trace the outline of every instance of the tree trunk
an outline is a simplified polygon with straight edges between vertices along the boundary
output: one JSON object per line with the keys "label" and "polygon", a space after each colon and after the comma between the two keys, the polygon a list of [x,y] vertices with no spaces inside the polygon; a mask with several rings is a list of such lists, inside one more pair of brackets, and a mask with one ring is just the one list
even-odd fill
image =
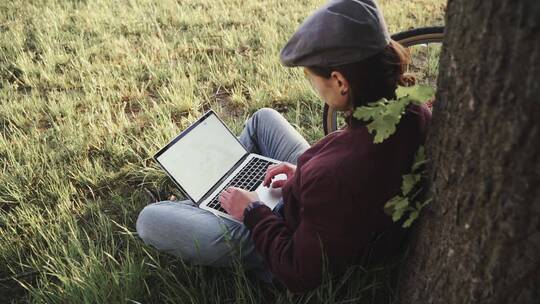
{"label": "tree trunk", "polygon": [[446,33],[441,59],[437,93],[432,123],[427,142],[428,157],[432,160],[429,170],[431,179],[430,192],[434,200],[422,214],[414,230],[408,260],[401,273],[398,289],[400,303],[540,303],[540,46],[540,0],[483,1],[479,0],[449,0],[446,16]]}

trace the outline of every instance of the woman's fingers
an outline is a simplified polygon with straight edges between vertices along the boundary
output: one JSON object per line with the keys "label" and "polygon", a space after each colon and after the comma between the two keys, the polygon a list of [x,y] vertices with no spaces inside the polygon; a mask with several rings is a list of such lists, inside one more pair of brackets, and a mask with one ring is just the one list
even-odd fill
{"label": "woman's fingers", "polygon": [[265,177],[263,181],[263,186],[269,186],[271,181],[273,177],[281,173],[285,173],[284,171],[285,167],[281,165],[280,167],[279,165],[277,166],[272,168],[268,168],[267,173],[266,171]]}
{"label": "woman's fingers", "polygon": [[230,197],[230,193],[226,190],[224,191],[223,191],[219,194],[218,201],[222,203],[229,200],[227,199]]}
{"label": "woman's fingers", "polygon": [[238,207],[234,207],[238,204],[240,198],[242,198],[243,192],[248,192],[240,188],[234,187],[229,187],[225,189],[220,193],[218,200],[223,209],[228,213],[232,215]]}
{"label": "woman's fingers", "polygon": [[271,188],[279,188],[283,186],[287,181],[288,180],[276,180],[278,181],[274,181],[271,186],[273,187]]}
{"label": "woman's fingers", "polygon": [[233,194],[233,193],[238,191],[242,191],[243,189],[235,187],[228,187],[227,189],[229,194]]}
{"label": "woman's fingers", "polygon": [[230,206],[229,197],[230,199],[229,195],[225,194],[227,193],[223,191],[220,195],[218,199],[219,202],[222,208],[224,208],[228,213],[229,211]]}
{"label": "woman's fingers", "polygon": [[[284,162],[273,166],[269,166],[269,167],[265,175],[265,177],[263,181],[263,186],[269,187],[271,183],[271,181],[276,175],[284,173],[287,177],[287,179],[291,177],[294,173],[296,167],[288,163]],[[285,182],[281,182],[277,184],[282,186]],[[273,188],[278,186],[275,186],[272,184]]]}
{"label": "woman's fingers", "polygon": [[232,200],[234,196],[234,194],[241,188],[229,187],[228,187],[219,194],[218,201],[223,204],[224,202],[226,205],[226,206],[230,205],[231,198]]}

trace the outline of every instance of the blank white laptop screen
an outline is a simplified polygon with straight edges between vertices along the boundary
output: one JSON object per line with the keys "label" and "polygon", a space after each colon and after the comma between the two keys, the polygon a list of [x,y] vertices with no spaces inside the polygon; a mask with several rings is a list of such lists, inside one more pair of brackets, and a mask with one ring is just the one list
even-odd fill
{"label": "blank white laptop screen", "polygon": [[199,201],[209,189],[234,166],[242,157],[247,152],[244,148],[216,116],[215,114],[210,114],[208,117],[198,124],[186,134],[175,142],[157,158],[160,163],[195,202]]}

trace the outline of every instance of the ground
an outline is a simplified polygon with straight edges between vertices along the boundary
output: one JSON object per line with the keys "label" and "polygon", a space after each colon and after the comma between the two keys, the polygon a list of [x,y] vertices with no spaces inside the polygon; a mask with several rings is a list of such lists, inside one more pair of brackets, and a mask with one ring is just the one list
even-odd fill
{"label": "ground", "polygon": [[[156,151],[209,108],[215,109],[235,133],[239,133],[244,120],[259,107],[277,108],[312,143],[323,136],[321,125],[322,102],[314,93],[300,70],[281,67],[279,61],[279,50],[302,20],[324,1],[217,0],[179,1],[122,0],[38,1],[15,0],[0,2],[0,157],[2,161],[0,187],[0,301],[63,303],[89,302],[104,303],[129,302],[256,303],[271,294],[276,302],[307,301],[330,302],[336,299],[369,302],[374,294],[387,288],[377,282],[378,271],[355,270],[336,296],[336,286],[329,283],[305,298],[298,298],[279,289],[262,286],[238,268],[217,270],[185,265],[144,245],[135,235],[134,220],[147,201],[142,188],[147,187],[178,193],[151,157]],[[391,33],[421,26],[442,24],[445,2],[440,0],[380,1]]]}

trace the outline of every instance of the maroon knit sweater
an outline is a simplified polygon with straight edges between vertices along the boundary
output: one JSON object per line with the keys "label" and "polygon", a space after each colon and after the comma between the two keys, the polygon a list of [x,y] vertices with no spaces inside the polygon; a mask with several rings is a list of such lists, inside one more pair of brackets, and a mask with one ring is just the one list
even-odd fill
{"label": "maroon knit sweater", "polygon": [[268,207],[262,206],[254,209],[245,216],[244,222],[251,231],[256,248],[263,257],[273,274],[293,292],[302,292],[318,287],[321,283],[324,251],[331,273],[340,272],[353,263],[365,252],[368,243],[373,235],[396,228],[390,217],[384,213],[384,204],[391,198],[400,192],[401,176],[409,172],[417,149],[424,139],[426,126],[432,116],[426,107],[412,106],[402,118],[395,134],[380,144],[373,144],[373,136],[368,132],[364,123],[355,121],[343,130],[331,133],[312,146],[299,157],[295,174],[283,187],[284,211],[284,219],[274,215]]}

